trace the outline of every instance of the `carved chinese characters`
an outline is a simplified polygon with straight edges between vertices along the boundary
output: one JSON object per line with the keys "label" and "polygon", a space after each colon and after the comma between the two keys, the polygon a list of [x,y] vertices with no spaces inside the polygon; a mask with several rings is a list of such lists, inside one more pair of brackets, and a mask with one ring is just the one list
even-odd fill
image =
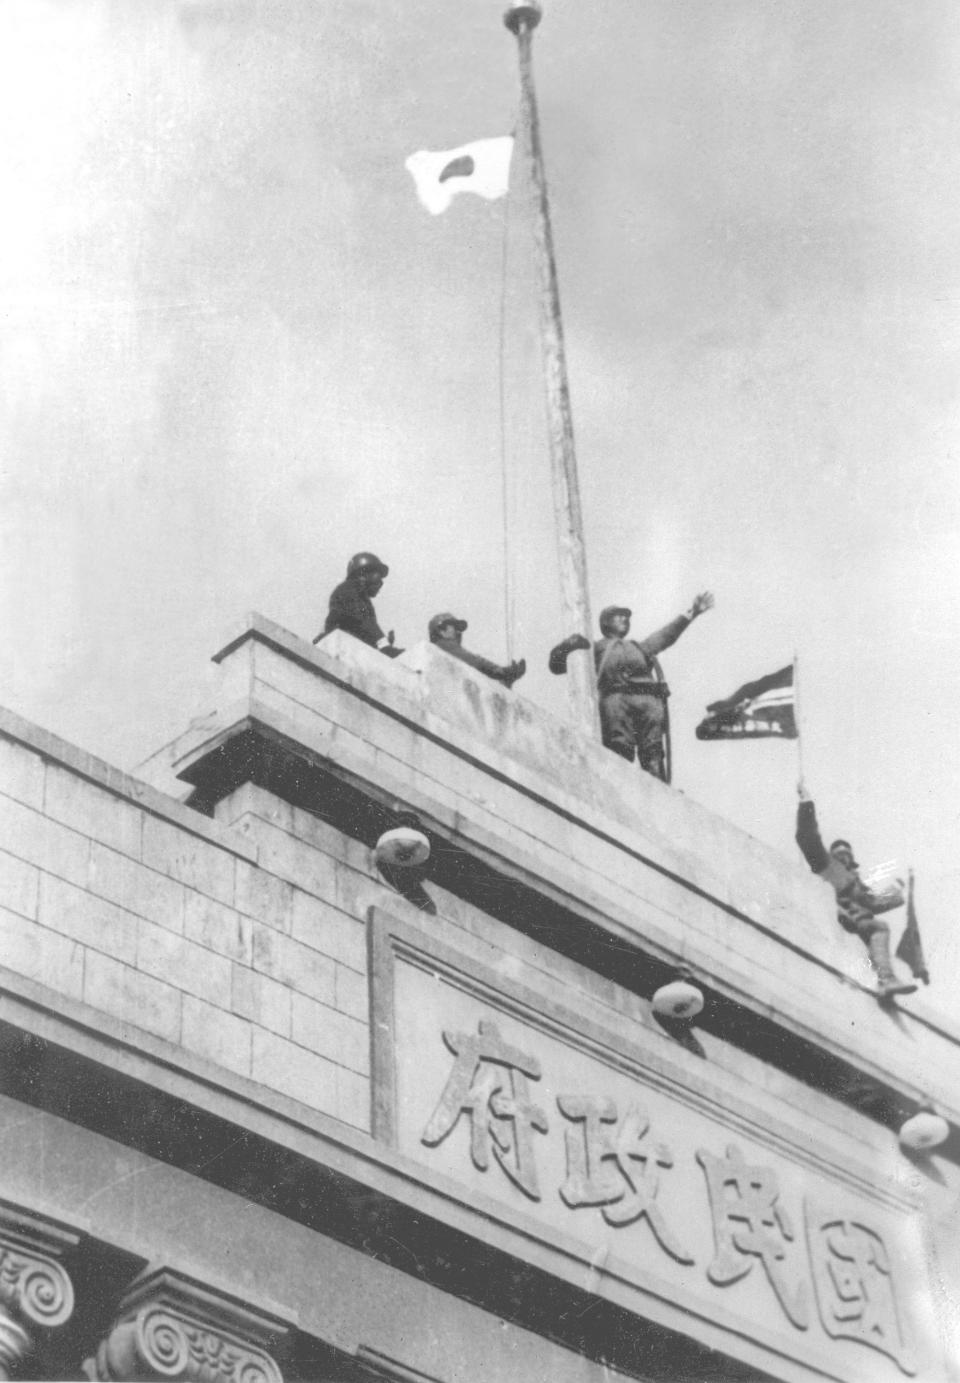
{"label": "carved chinese characters", "polygon": [[820,1318],[826,1333],[834,1338],[848,1338],[869,1345],[895,1358],[905,1372],[912,1373],[915,1369],[911,1344],[905,1323],[898,1309],[890,1260],[883,1240],[875,1230],[857,1220],[824,1210],[808,1200],[806,1207],[806,1224],[811,1266]]}
{"label": "carved chinese characters", "polygon": [[721,1286],[737,1281],[751,1271],[755,1259],[759,1258],[784,1311],[798,1329],[807,1329],[809,1322],[804,1283],[791,1290],[782,1268],[785,1252],[784,1243],[794,1240],[794,1233],[787,1212],[780,1203],[776,1175],[769,1169],[747,1165],[739,1149],[731,1144],[722,1160],[701,1148],[695,1156],[706,1174],[713,1220],[716,1254],[707,1271],[708,1280]]}
{"label": "carved chinese characters", "polygon": [[[536,1053],[507,1039],[498,1024],[484,1017],[473,1032],[444,1028],[443,1043],[453,1058],[438,1099],[418,1138],[431,1150],[448,1142],[462,1120],[469,1124],[469,1158],[477,1172],[512,1183],[562,1230],[564,1212],[575,1214],[582,1233],[609,1226],[624,1257],[687,1275],[692,1287],[702,1283],[708,1293],[748,1283],[748,1297],[738,1296],[739,1309],[770,1313],[770,1325],[806,1333],[814,1323],[813,1301],[826,1337],[869,1346],[890,1357],[905,1374],[916,1371],[888,1249],[880,1229],[862,1217],[822,1212],[807,1198],[803,1220],[795,1176],[785,1188],[778,1169],[752,1157],[736,1141],[714,1146],[696,1130],[711,1127],[677,1108],[677,1124],[645,1098],[624,1097],[626,1073],[586,1060],[565,1065],[564,1076],[588,1080],[605,1070],[620,1096],[596,1088],[556,1090],[548,1100],[544,1067]],[[445,1166],[453,1171],[466,1146],[463,1133],[450,1143]]]}
{"label": "carved chinese characters", "polygon": [[560,1189],[560,1197],[568,1207],[601,1206],[604,1220],[611,1225],[624,1226],[645,1218],[660,1246],[681,1264],[695,1261],[667,1225],[656,1199],[660,1169],[674,1166],[671,1151],[662,1143],[644,1143],[650,1120],[634,1105],[618,1120],[616,1105],[609,1099],[598,1100],[587,1097],[559,1096],[557,1102],[561,1113],[575,1126],[566,1130],[567,1179]]}
{"label": "carved chinese characters", "polygon": [[444,1041],[457,1060],[438,1105],[421,1138],[428,1147],[440,1143],[453,1129],[463,1113],[471,1120],[471,1155],[475,1167],[486,1172],[491,1153],[511,1181],[533,1200],[540,1200],[532,1137],[533,1131],[547,1133],[547,1122],[541,1110],[529,1102],[526,1080],[540,1078],[540,1063],[504,1043],[493,1023],[480,1021],[478,1037],[444,1031]]}

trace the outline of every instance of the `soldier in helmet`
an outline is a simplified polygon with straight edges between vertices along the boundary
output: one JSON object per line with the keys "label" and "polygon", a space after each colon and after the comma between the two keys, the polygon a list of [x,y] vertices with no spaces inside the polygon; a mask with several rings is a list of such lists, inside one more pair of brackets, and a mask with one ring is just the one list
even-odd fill
{"label": "soldier in helmet", "polygon": [[866,946],[872,966],[877,976],[877,998],[882,1003],[888,1003],[897,996],[915,993],[917,985],[898,979],[892,964],[890,950],[890,929],[888,923],[876,915],[888,905],[863,882],[850,842],[838,838],[825,850],[818,826],[814,804],[801,777],[798,786],[798,806],[796,840],[811,869],[833,886],[837,901],[837,919],[844,930],[858,935]]}
{"label": "soldier in helmet", "polygon": [[335,588],[330,597],[329,608],[323,631],[312,641],[316,643],[335,629],[341,629],[374,648],[378,648],[389,656],[395,656],[403,650],[394,649],[394,634],[392,630],[385,636],[376,619],[373,598],[378,594],[390,569],[374,553],[362,552],[352,556],[347,565],[346,579]]}
{"label": "soldier in helmet", "polygon": [[[714,598],[709,591],[696,596],[689,610],[641,641],[628,640],[632,612],[627,607],[609,606],[601,612],[599,621],[602,637],[593,646],[597,678],[603,744],[631,762],[636,757],[645,771],[666,780],[667,772],[664,748],[667,717],[665,702],[670,690],[660,677],[657,655],[674,643],[693,620],[714,606]],[[573,635],[551,651],[549,666],[552,673],[564,673],[570,653],[578,649],[589,649],[589,642],[583,635]]]}
{"label": "soldier in helmet", "polygon": [[516,660],[505,666],[498,665],[482,656],[465,649],[462,645],[462,634],[468,626],[467,622],[449,613],[440,613],[431,618],[428,626],[429,640],[439,648],[491,678],[511,687],[526,671],[526,660]]}

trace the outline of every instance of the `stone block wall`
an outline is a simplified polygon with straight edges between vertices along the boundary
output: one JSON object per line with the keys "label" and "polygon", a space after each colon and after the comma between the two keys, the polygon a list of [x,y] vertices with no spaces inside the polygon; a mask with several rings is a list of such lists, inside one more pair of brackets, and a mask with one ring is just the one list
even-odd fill
{"label": "stone block wall", "polygon": [[93,1027],[102,1014],[133,1040],[142,1032],[361,1130],[369,1129],[369,1052],[363,888],[372,886],[366,852],[317,826],[312,840],[299,841],[285,829],[281,802],[255,841],[243,818],[244,794],[239,792],[225,814],[237,814],[237,828],[211,821],[7,714],[0,722],[0,966],[9,972],[79,1005]]}

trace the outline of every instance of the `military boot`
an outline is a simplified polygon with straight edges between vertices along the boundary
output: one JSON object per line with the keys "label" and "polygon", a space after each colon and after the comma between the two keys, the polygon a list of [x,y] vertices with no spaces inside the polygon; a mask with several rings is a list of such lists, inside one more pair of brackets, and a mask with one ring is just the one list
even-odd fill
{"label": "military boot", "polygon": [[887,1002],[899,995],[907,995],[916,992],[917,988],[916,984],[898,979],[893,969],[890,956],[890,938],[888,929],[884,927],[872,933],[868,941],[868,952],[878,980],[877,997],[880,1002]]}

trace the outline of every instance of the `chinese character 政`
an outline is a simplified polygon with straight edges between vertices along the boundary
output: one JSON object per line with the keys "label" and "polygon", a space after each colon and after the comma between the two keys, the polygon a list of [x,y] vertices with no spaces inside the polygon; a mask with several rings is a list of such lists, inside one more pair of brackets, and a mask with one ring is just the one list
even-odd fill
{"label": "chinese character \u653f", "polygon": [[542,1111],[530,1102],[527,1079],[540,1080],[541,1072],[539,1061],[504,1042],[492,1021],[480,1020],[477,1035],[443,1031],[444,1042],[456,1060],[439,1101],[420,1139],[426,1146],[436,1146],[453,1130],[462,1114],[466,1114],[471,1121],[471,1158],[480,1171],[488,1170],[491,1153],[508,1177],[532,1200],[541,1199],[534,1154],[533,1132],[547,1133],[548,1124]]}
{"label": "chinese character \u653f", "polygon": [[659,1186],[660,1169],[673,1167],[673,1155],[664,1143],[644,1144],[650,1121],[639,1107],[631,1106],[619,1122],[616,1106],[611,1100],[569,1095],[557,1097],[558,1108],[574,1127],[566,1129],[567,1176],[559,1194],[568,1207],[600,1206],[606,1223],[621,1227],[645,1218],[660,1246],[681,1264],[695,1261],[673,1234],[655,1200]]}

